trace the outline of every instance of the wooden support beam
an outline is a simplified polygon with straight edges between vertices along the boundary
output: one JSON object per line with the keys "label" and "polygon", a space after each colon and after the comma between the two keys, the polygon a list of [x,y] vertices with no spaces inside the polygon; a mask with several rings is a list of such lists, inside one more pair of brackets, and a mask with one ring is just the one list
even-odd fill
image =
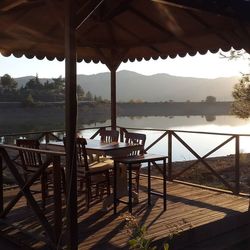
{"label": "wooden support beam", "polygon": [[250,8],[250,4],[249,1],[243,0],[225,1],[217,0],[209,0],[203,1],[195,0],[197,1],[183,0],[151,0],[151,1],[156,3],[157,4],[163,4],[161,5],[171,6],[184,9],[186,10],[190,10],[194,12],[199,12],[201,11],[208,12],[227,17],[237,18],[241,20],[247,21],[249,22],[250,21],[249,12]]}
{"label": "wooden support beam", "polygon": [[3,160],[1,154],[0,157],[0,214],[2,213],[4,208],[3,193]]}
{"label": "wooden support beam", "polygon": [[234,192],[236,195],[239,194],[240,190],[240,139],[239,135],[236,135],[235,138],[235,190]]}
{"label": "wooden support beam", "polygon": [[81,8],[78,10],[77,15],[77,29],[81,28],[84,22],[91,18],[91,17],[93,13],[93,18],[98,20],[101,22],[99,23],[105,22],[111,20],[123,12],[126,11],[129,4],[135,0],[116,0],[110,1],[98,0],[100,1],[94,0],[96,1],[92,0],[90,1],[85,1]]}
{"label": "wooden support beam", "polygon": [[172,135],[172,131],[168,131],[168,180],[172,180],[172,158],[173,154],[172,156],[173,148]]}
{"label": "wooden support beam", "polygon": [[[140,38],[135,32],[133,32],[128,28],[124,26],[122,26],[118,23],[116,22],[112,22],[112,24],[116,25],[118,27],[122,30],[129,34],[131,36],[135,38],[138,42],[139,43],[135,46],[132,47],[136,47],[138,46],[139,48],[139,44],[142,45],[144,45],[150,48],[157,53],[161,53],[160,52],[157,48],[155,48],[153,44],[155,43],[147,43]],[[130,46],[127,46],[131,48],[131,43]]]}
{"label": "wooden support beam", "polygon": [[77,192],[76,169],[76,147],[75,143],[76,139],[77,103],[76,94],[76,63],[77,59],[76,54],[76,33],[75,16],[76,10],[75,5],[75,1],[65,0],[65,104],[66,108],[65,113],[66,137],[66,172],[67,194],[67,207],[66,211],[67,235],[67,249],[72,250],[76,250],[78,247],[78,236],[77,213]]}
{"label": "wooden support beam", "polygon": [[174,33],[167,30],[156,22],[145,15],[136,9],[132,7],[129,7],[130,11],[135,14],[135,15],[143,20],[148,23],[148,24],[161,32],[166,35],[167,39],[170,39],[171,37],[175,37],[175,40],[177,40],[183,45],[188,48],[191,48],[190,44],[186,43],[182,38],[182,37],[178,35],[178,36]]}
{"label": "wooden support beam", "polygon": [[61,28],[64,28],[64,18],[62,14],[63,14],[63,11],[61,9],[62,6],[55,1],[47,0],[46,1],[47,6],[48,4],[49,10],[53,16],[57,21]]}
{"label": "wooden support beam", "polygon": [[8,11],[19,6],[28,2],[27,0],[5,0],[5,2],[4,0],[2,4],[1,2],[0,9],[2,11]]}
{"label": "wooden support beam", "polygon": [[116,121],[116,69],[117,68],[113,67],[109,70],[111,70],[111,125],[112,129],[116,130],[116,124],[117,126]]}
{"label": "wooden support beam", "polygon": [[218,36],[218,38],[222,40],[228,44],[231,42],[223,36],[220,31],[214,29],[210,26],[197,15],[194,14],[194,13],[186,11],[187,15],[191,16],[193,18],[199,23],[203,25],[206,29],[208,33],[210,32],[216,34],[214,35]]}

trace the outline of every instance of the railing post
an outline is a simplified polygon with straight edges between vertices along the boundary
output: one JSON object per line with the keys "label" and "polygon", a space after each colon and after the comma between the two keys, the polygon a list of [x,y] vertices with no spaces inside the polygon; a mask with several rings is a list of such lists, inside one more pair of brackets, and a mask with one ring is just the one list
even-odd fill
{"label": "railing post", "polygon": [[168,130],[168,180],[172,180],[172,131]]}
{"label": "railing post", "polygon": [[120,141],[123,142],[124,142],[124,129],[122,128],[120,128]]}
{"label": "railing post", "polygon": [[0,213],[2,213],[4,208],[3,199],[3,164],[2,157],[0,154]]}
{"label": "railing post", "polygon": [[46,144],[48,144],[50,139],[49,133],[46,132],[45,135],[45,140]]}
{"label": "railing post", "polygon": [[236,135],[235,138],[235,194],[239,194],[240,190],[240,151],[239,146],[240,148],[239,143],[240,145],[239,139],[239,135]]}

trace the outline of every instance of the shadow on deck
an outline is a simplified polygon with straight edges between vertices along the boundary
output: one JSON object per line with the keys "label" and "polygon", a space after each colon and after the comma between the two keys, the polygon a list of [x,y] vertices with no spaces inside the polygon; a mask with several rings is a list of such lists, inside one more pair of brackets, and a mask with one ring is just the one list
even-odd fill
{"label": "shadow on deck", "polygon": [[[248,198],[189,186],[183,184],[170,182],[167,186],[167,211],[163,212],[163,202],[161,198],[153,196],[151,206],[147,206],[147,185],[146,178],[141,178],[140,189],[140,202],[133,207],[133,213],[136,217],[138,222],[146,226],[148,231],[148,237],[153,238],[156,245],[162,246],[164,242],[170,242],[170,250],[177,249],[227,249],[234,244],[243,240],[249,238],[250,220],[250,216],[248,210],[249,202]],[[84,195],[79,196],[79,233],[78,237],[79,241],[79,249],[90,249],[95,250],[110,249],[129,249],[127,243],[129,238],[122,215],[127,212],[127,207],[123,204],[119,204],[118,209],[118,214],[114,216],[112,208],[108,211],[102,211],[102,202],[98,201],[93,202],[89,211],[86,211],[84,204]],[[45,243],[46,239],[43,234],[40,224],[27,206],[24,197],[19,202],[6,218],[0,220],[0,226],[1,234],[5,237],[10,238],[25,247],[29,246],[35,249],[48,249]],[[46,216],[53,225],[53,206],[49,203],[46,210]],[[162,190],[162,181],[158,179],[152,179],[152,187],[156,190]],[[17,192],[16,188],[5,191],[5,201]],[[66,242],[63,234],[61,240],[62,246]]]}

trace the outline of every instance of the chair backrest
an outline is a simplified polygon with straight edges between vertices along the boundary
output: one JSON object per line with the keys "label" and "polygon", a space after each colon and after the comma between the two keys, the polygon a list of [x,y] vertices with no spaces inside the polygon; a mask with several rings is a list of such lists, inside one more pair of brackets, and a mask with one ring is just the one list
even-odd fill
{"label": "chair backrest", "polygon": [[81,167],[83,171],[84,172],[89,170],[88,161],[88,157],[86,149],[86,146],[87,142],[85,138],[76,138],[76,142],[77,158],[77,163],[78,167]]}
{"label": "chair backrest", "polygon": [[[23,150],[20,149],[19,152],[20,158],[24,169],[32,168],[36,168],[40,166],[41,166],[42,163],[41,154],[37,152],[35,152]],[[16,141],[16,145],[20,147],[36,149],[39,149],[39,145],[40,145],[39,141],[34,139],[17,139]]]}
{"label": "chair backrest", "polygon": [[108,143],[113,142],[118,142],[119,134],[119,132],[115,130],[107,130],[104,128],[105,129],[100,129],[100,133],[101,141],[104,142]]}
{"label": "chair backrest", "polygon": [[125,135],[125,142],[133,145],[141,145],[143,146],[142,150],[136,150],[131,152],[130,155],[139,155],[144,154],[144,148],[146,139],[146,135],[145,134],[129,132],[126,132]]}

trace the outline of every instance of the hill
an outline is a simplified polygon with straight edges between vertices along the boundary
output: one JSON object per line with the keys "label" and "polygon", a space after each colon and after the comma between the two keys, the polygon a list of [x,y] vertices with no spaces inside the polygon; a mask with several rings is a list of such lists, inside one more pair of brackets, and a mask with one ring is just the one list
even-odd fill
{"label": "hill", "polygon": [[[190,100],[191,101],[198,101],[205,100],[208,95],[215,96],[218,101],[232,101],[232,97],[231,95],[234,84],[238,82],[237,77],[209,79],[188,77],[182,77],[165,74],[157,74],[149,76],[142,75],[131,71],[119,71],[117,74],[117,101],[124,102],[130,101],[131,99],[136,100],[141,100],[149,102],[166,101],[172,100],[178,102]],[[106,72],[92,75],[77,75],[77,83],[82,86],[85,92],[90,91],[93,95],[100,96],[105,99],[110,99],[110,73]],[[16,78],[19,87],[24,85],[33,76],[28,76],[26,77]],[[41,79],[42,83],[48,79]]]}

